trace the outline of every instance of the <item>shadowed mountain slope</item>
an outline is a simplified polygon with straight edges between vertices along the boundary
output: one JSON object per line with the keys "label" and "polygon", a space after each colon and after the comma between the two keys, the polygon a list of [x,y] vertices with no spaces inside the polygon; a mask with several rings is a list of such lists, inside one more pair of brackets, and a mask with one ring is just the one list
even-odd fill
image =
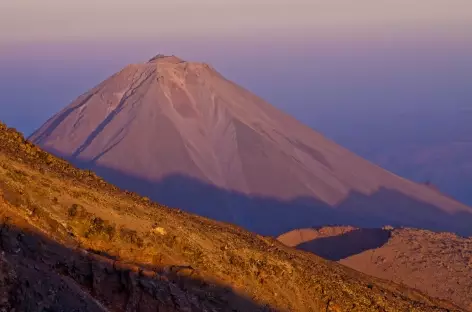
{"label": "shadowed mountain slope", "polygon": [[[207,64],[186,62],[176,57],[167,57],[160,55],[146,63],[129,65],[79,98],[53,117],[31,136],[31,140],[45,149],[69,160],[78,166],[96,171],[105,179],[121,187],[132,190],[169,205],[175,205],[198,214],[244,226],[259,233],[277,235],[292,229],[324,224],[331,219],[335,222],[362,226],[403,225],[441,229],[463,233],[471,233],[472,209],[426,187],[401,178],[364,160],[336,144],[242,88],[227,80]],[[129,183],[129,177],[137,183]],[[248,205],[242,208],[241,201]]]}
{"label": "shadowed mountain slope", "polygon": [[327,259],[335,260],[347,266],[370,275],[390,280],[416,288],[430,295],[449,300],[472,312],[472,237],[464,238],[451,233],[435,233],[430,231],[407,228],[394,229],[389,227],[381,229],[362,229],[351,227],[324,227],[317,229],[302,229],[289,232],[279,236],[278,240],[287,245],[303,250],[312,252]]}
{"label": "shadowed mountain slope", "polygon": [[24,140],[19,133],[0,124],[0,295],[0,307],[8,310],[31,311],[67,309],[73,308],[77,311],[340,311],[461,311],[452,304],[428,297],[419,292],[397,284],[369,277],[338,264],[308,253],[285,247],[274,239],[253,234],[235,226],[210,220],[156,204],[133,193],[123,192],[99,178],[92,172],[79,170]]}

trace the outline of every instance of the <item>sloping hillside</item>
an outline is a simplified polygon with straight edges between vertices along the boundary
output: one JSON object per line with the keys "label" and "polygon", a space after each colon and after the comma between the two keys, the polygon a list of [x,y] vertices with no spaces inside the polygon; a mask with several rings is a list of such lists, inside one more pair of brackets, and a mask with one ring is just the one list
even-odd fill
{"label": "sloping hillside", "polygon": [[53,311],[74,309],[80,311],[221,311],[405,311],[461,311],[450,304],[426,296],[417,291],[392,283],[372,278],[311,254],[285,247],[273,239],[252,234],[237,227],[212,221],[158,205],[136,195],[120,191],[89,172],[78,170],[29,143],[17,132],[0,125],[0,247],[2,251],[0,259],[0,306],[8,311]]}

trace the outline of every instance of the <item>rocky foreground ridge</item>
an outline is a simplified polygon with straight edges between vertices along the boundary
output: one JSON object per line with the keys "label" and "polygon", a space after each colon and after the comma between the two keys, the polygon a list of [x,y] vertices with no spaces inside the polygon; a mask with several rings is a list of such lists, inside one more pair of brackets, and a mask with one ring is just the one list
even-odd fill
{"label": "rocky foreground ridge", "polygon": [[9,311],[164,311],[462,311],[452,304],[430,297],[410,288],[368,276],[306,252],[294,250],[279,243],[274,239],[255,235],[232,225],[216,222],[153,203],[147,199],[120,190],[87,171],[77,170],[66,162],[48,154],[24,139],[18,132],[0,124],[0,308]]}

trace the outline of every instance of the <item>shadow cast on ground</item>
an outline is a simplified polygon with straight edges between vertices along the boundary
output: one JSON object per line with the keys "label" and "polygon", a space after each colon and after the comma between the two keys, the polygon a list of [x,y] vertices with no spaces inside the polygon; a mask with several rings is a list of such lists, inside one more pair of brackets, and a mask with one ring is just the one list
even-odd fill
{"label": "shadow cast on ground", "polygon": [[386,243],[387,243],[391,235],[389,230],[377,229],[357,229],[337,236],[318,238],[301,244],[295,247],[299,249],[311,252],[324,258],[334,261],[338,261],[347,257],[361,253],[365,251],[382,247]]}

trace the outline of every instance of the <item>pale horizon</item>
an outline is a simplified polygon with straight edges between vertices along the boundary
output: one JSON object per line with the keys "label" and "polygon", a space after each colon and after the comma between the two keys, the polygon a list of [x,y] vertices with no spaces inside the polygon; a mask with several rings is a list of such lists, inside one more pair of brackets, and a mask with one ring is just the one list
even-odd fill
{"label": "pale horizon", "polygon": [[144,0],[134,1],[132,6],[128,1],[120,0],[83,1],[75,2],[56,0],[4,1],[0,3],[0,43],[7,44],[18,42],[25,42],[77,40],[121,40],[153,38],[184,38],[198,37],[215,38],[223,36],[242,37],[258,35],[295,37],[317,35],[343,35],[408,34],[412,32],[457,35],[472,35],[472,2],[467,0],[434,0],[413,2],[408,0],[393,1],[389,0],[330,1],[304,0],[276,0],[267,5],[264,1],[236,0],[219,1],[209,0],[194,1],[182,0],[169,2]]}

